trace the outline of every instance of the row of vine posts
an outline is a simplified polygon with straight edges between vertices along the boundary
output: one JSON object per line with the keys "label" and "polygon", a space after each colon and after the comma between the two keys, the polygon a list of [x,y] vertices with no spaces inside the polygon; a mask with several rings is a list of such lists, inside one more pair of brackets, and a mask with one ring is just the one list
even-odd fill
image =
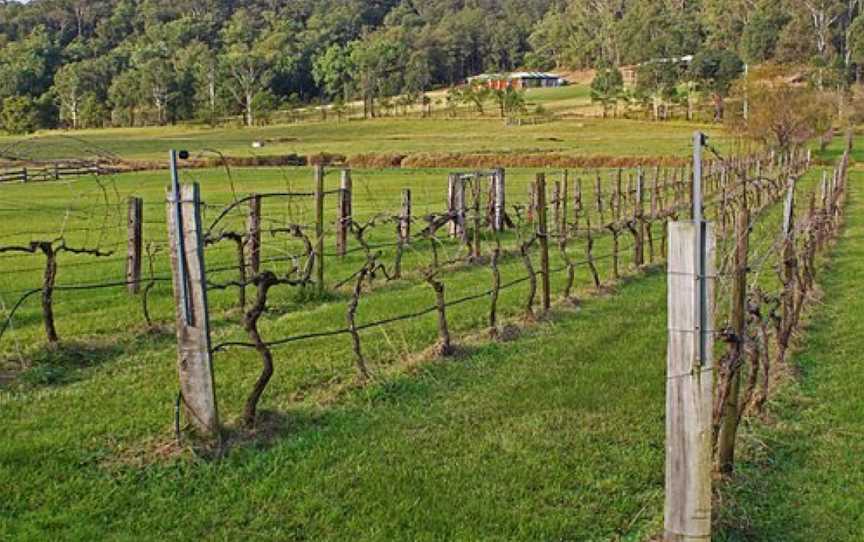
{"label": "row of vine posts", "polygon": [[[769,393],[769,380],[773,369],[786,363],[791,341],[801,322],[803,308],[812,300],[817,272],[817,259],[839,232],[843,214],[851,144],[850,134],[845,153],[831,175],[825,174],[817,188],[809,193],[806,211],[796,213],[796,188],[810,161],[774,176],[765,175],[760,164],[736,163],[726,171],[736,179],[721,188],[721,204],[713,223],[700,218],[699,198],[695,198],[693,220],[670,222],[668,269],[667,438],[666,473],[665,541],[711,540],[712,504],[712,482],[715,472],[726,476],[733,471],[737,430],[745,414],[762,412]],[[782,201],[784,210],[778,232],[756,262],[752,260],[750,238],[755,224]],[[701,133],[694,139],[694,183],[698,191],[701,155],[706,143]],[[773,265],[780,286],[777,292],[766,292],[761,280],[764,268]],[[728,325],[716,327],[715,323],[728,304]],[[724,343],[718,362],[714,363],[715,337]],[[727,289],[717,289],[717,282],[730,278]],[[718,258],[718,246],[726,246]]]}
{"label": "row of vine posts", "polygon": [[[446,210],[419,218],[426,226],[412,231],[411,192],[404,189],[398,214],[381,213],[362,223],[352,213],[352,182],[350,170],[342,170],[339,190],[324,191],[324,168],[314,168],[315,192],[254,194],[231,203],[207,229],[202,226],[200,193],[194,186],[180,186],[175,169],[168,201],[169,233],[177,317],[178,354],[181,388],[179,398],[188,421],[200,434],[218,436],[219,428],[212,371],[212,355],[231,348],[253,348],[262,358],[262,370],[248,398],[242,419],[249,427],[255,423],[257,405],[274,371],[273,347],[313,337],[347,334],[351,337],[358,377],[363,382],[371,376],[362,349],[361,330],[431,313],[437,314],[440,355],[449,355],[455,350],[446,312],[450,306],[486,298],[489,302],[489,336],[499,336],[498,298],[501,290],[528,282],[528,292],[524,307],[524,319],[535,320],[538,289],[542,314],[550,310],[552,299],[550,275],[565,271],[567,278],[563,298],[571,303],[579,303],[573,296],[576,266],[584,265],[590,272],[592,286],[599,290],[621,278],[622,237],[632,236],[632,267],[636,270],[665,258],[671,247],[669,223],[689,211],[694,196],[690,170],[686,168],[639,170],[628,174],[614,169],[607,186],[599,172],[595,175],[593,201],[583,197],[582,178],[571,179],[565,170],[552,184],[551,195],[547,202],[547,174],[538,174],[531,186],[529,203],[506,206],[504,169],[454,174],[449,177]],[[325,197],[332,195],[338,198],[335,226],[336,258],[347,255],[350,236],[366,257],[361,269],[332,287],[352,286],[344,328],[268,341],[262,337],[257,324],[266,311],[268,291],[277,286],[313,286],[322,292],[326,287],[324,269]],[[434,293],[434,307],[360,326],[356,317],[365,288],[380,277],[387,282],[407,277],[401,263],[404,251],[428,245],[430,262],[411,277],[421,278]],[[261,255],[261,199],[267,197],[310,197],[314,197],[315,221],[311,227],[295,224],[270,229],[271,235],[286,235],[302,241],[304,250],[286,273],[264,270]],[[713,161],[707,164],[705,191],[708,206],[725,222],[735,200],[729,196],[730,176],[735,167],[761,168],[763,164],[778,177],[805,159],[799,155],[753,156],[734,161]],[[249,340],[210,345],[206,290],[237,288],[238,304],[243,311],[243,327]],[[492,278],[491,288],[481,293],[448,302],[441,273],[458,265],[489,266]],[[204,269],[204,247],[224,241],[235,244],[237,279],[220,283],[208,281]],[[394,261],[384,263],[382,252],[368,241],[367,232],[391,224],[396,234]],[[216,228],[222,218],[248,202],[247,228],[241,232]],[[527,275],[502,285],[499,266],[505,257],[522,260]],[[446,242],[438,235],[443,230],[461,248],[457,255],[443,260],[440,253]],[[596,236],[610,235],[612,252],[598,256],[593,251]],[[611,260],[609,283],[600,277],[596,263],[601,257]],[[140,239],[133,239],[132,217],[141,217],[130,202],[130,250],[140,250]],[[568,251],[572,242],[583,242],[585,257],[577,262]],[[502,241],[505,230],[515,231],[516,250],[505,249]],[[758,200],[768,202],[766,183],[756,183],[751,189]],[[550,249],[556,245],[564,266],[550,270]],[[482,232],[491,232],[491,247],[485,255]],[[133,277],[136,259],[130,255],[128,274]],[[535,269],[531,251],[539,251],[539,269]],[[254,301],[247,303],[246,288],[254,288]]]}

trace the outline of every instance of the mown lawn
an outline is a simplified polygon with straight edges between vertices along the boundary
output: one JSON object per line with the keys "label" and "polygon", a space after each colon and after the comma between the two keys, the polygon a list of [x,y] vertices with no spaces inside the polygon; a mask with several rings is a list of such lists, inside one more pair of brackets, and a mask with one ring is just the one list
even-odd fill
{"label": "mown lawn", "polygon": [[[423,365],[410,374],[381,381],[327,404],[292,399],[273,388],[268,394],[273,440],[235,449],[220,461],[160,460],[149,446],[136,454],[141,440],[166,439],[174,387],[173,350],[168,339],[137,353],[125,352],[81,382],[28,395],[5,397],[0,479],[4,537],[43,538],[47,535],[78,539],[95,538],[112,531],[122,538],[150,539],[206,537],[222,538],[339,539],[553,539],[604,540],[621,533],[635,540],[654,529],[662,505],[664,300],[662,273],[624,286],[619,295],[586,303],[580,314],[562,313],[554,325],[543,325],[514,343],[477,345],[466,357]],[[226,375],[239,360],[218,360],[219,393],[227,393]],[[302,357],[280,358],[278,371],[285,374],[307,361]],[[140,467],[136,460],[157,461]]]}
{"label": "mown lawn", "polygon": [[[506,127],[491,112],[487,118],[426,119],[388,118],[340,123],[335,121],[270,126],[250,129],[183,126],[124,129],[84,130],[73,132],[43,132],[24,138],[0,137],[1,154],[39,159],[64,158],[95,158],[106,153],[133,160],[166,161],[169,148],[184,148],[196,154],[206,149],[218,149],[228,156],[245,157],[264,155],[335,153],[351,156],[366,153],[499,153],[516,154],[554,152],[572,155],[640,157],[655,156],[689,156],[692,133],[697,128],[711,133],[715,144],[722,145],[722,132],[715,126],[683,123],[593,119],[559,120],[543,124]],[[264,148],[252,149],[252,141],[263,141]]]}
{"label": "mown lawn", "polygon": [[[666,286],[663,273],[655,270],[623,282],[611,296],[586,298],[579,312],[560,304],[549,321],[530,326],[514,341],[496,344],[485,339],[486,301],[455,306],[447,314],[464,352],[452,360],[432,360],[424,351],[437,339],[434,315],[363,333],[363,346],[375,376],[367,387],[356,388],[349,337],[307,341],[276,350],[276,376],[264,396],[260,434],[255,439],[236,429],[238,413],[260,366],[255,354],[238,349],[215,355],[219,407],[232,445],[223,459],[194,459],[188,450],[175,450],[171,426],[177,384],[174,340],[169,328],[153,334],[143,328],[138,301],[117,290],[57,293],[58,328],[65,345],[56,351],[43,347],[38,310],[31,301],[0,348],[15,377],[0,392],[0,538],[139,539],[190,538],[362,539],[641,540],[660,531],[662,522]],[[142,173],[68,184],[4,187],[2,242],[24,242],[33,235],[11,235],[22,230],[56,233],[71,201],[66,230],[75,242],[123,248],[123,200],[131,193],[146,197],[147,238],[164,242],[164,173]],[[443,208],[446,170],[355,171],[358,216],[367,217],[381,210],[395,211],[402,186],[414,188],[418,214]],[[343,326],[348,298],[343,290],[319,300],[286,288],[276,294],[262,330],[266,338]],[[434,295],[414,274],[408,280],[377,288],[362,299],[358,323],[430,306]],[[231,177],[236,192],[309,189],[308,169],[233,169]],[[2,258],[2,301],[7,308],[18,290],[38,285],[40,257]],[[116,279],[122,272],[122,259],[92,265],[72,256],[61,260],[59,284]],[[243,338],[233,292],[213,293],[214,343]],[[186,180],[200,180],[210,221],[233,195],[225,171],[197,170],[185,173]],[[491,284],[488,266],[454,269],[444,275],[448,299],[478,293]],[[265,214],[278,222],[309,220],[308,205],[265,204]],[[153,293],[153,314],[160,323],[170,323],[174,314],[168,284],[159,284]],[[502,292],[501,313],[517,322],[527,290],[524,285]],[[523,202],[533,170],[509,171],[509,202]],[[328,281],[350,275],[363,260],[357,252],[344,260],[329,258]],[[231,248],[208,249],[208,266],[230,263]],[[421,246],[407,255],[406,269],[428,263],[429,251]],[[270,239],[265,249],[278,256],[296,251],[297,246]],[[505,282],[525,274],[517,259],[502,264]],[[580,265],[576,282],[587,296],[588,272]],[[608,236],[598,240],[595,255],[606,256],[610,247]],[[631,265],[628,234],[622,240],[624,269]],[[393,239],[389,226],[373,237],[377,242]],[[564,276],[553,275],[553,291],[560,295]],[[585,244],[577,240],[570,252],[580,260]],[[609,260],[598,260],[602,277],[609,278]],[[157,273],[167,273],[163,251]],[[232,214],[228,223],[238,226],[243,217]],[[29,369],[17,374],[22,358]],[[561,263],[553,249],[553,268]],[[115,206],[105,214],[104,200]]]}
{"label": "mown lawn", "polygon": [[[177,386],[173,337],[168,330],[153,335],[144,329],[137,300],[117,289],[57,293],[57,325],[64,344],[58,351],[45,348],[35,299],[14,320],[15,328],[2,340],[6,366],[14,371],[22,358],[29,367],[3,390],[0,480],[4,537],[40,538],[50,531],[75,540],[111,531],[135,538],[256,535],[298,539],[344,538],[391,539],[400,533],[410,538],[607,538],[617,532],[636,535],[654,531],[662,494],[663,276],[656,274],[623,287],[619,295],[585,303],[581,312],[560,308],[556,325],[542,324],[518,341],[498,344],[466,337],[486,328],[487,302],[455,306],[448,312],[451,328],[468,351],[451,361],[429,362],[421,352],[436,341],[435,319],[430,316],[363,333],[363,345],[376,379],[367,388],[355,389],[349,337],[302,342],[276,351],[277,373],[262,402],[265,439],[234,447],[222,461],[195,461],[172,453],[171,421]],[[8,187],[3,234],[7,242],[26,243],[33,234],[12,235],[23,230],[57,234],[68,204],[70,241],[122,248],[122,204],[103,216],[105,198],[114,205],[133,193],[146,196],[147,239],[164,240],[163,173],[125,175],[101,181],[105,191],[91,179],[69,184]],[[442,209],[445,171],[355,172],[358,216],[394,207],[402,185],[414,187],[418,213]],[[344,291],[319,302],[286,289],[276,294],[262,330],[267,338],[343,326],[347,301]],[[221,415],[232,428],[260,364],[252,352],[233,350],[216,355],[216,378]],[[434,295],[415,275],[363,297],[358,323],[430,306]],[[309,170],[235,170],[231,174],[238,192],[308,188]],[[90,264],[86,257],[61,256],[59,284],[118,279],[123,260]],[[4,305],[10,306],[16,290],[38,286],[40,256],[4,258]],[[244,338],[234,306],[236,294],[215,292],[212,297],[215,342]],[[194,170],[185,179],[201,181],[210,220],[232,196],[225,172]],[[444,277],[450,299],[486,290],[492,280],[487,266],[450,271]],[[173,311],[168,284],[159,284],[152,295],[152,311],[158,322],[170,323]],[[525,285],[501,293],[501,316],[515,317],[523,311]],[[308,220],[308,207],[265,204],[265,215],[278,220]],[[522,202],[533,171],[510,171],[511,203]],[[348,276],[363,261],[357,252],[343,261],[331,257],[328,277]],[[598,240],[596,253],[603,278],[609,277],[609,236]],[[406,270],[428,263],[429,251],[420,246],[406,256]],[[501,265],[505,282],[525,273],[515,258]],[[230,248],[208,250],[208,264],[230,262]],[[630,240],[622,239],[622,267],[630,266]],[[609,348],[618,335],[645,328],[634,337]],[[582,265],[576,278],[583,291],[590,281]],[[583,242],[573,242],[573,259],[582,259]],[[553,276],[553,290],[560,295],[564,276]],[[392,235],[389,227],[376,234],[383,241]],[[163,252],[157,273],[167,272]],[[553,266],[561,262],[553,249]]]}

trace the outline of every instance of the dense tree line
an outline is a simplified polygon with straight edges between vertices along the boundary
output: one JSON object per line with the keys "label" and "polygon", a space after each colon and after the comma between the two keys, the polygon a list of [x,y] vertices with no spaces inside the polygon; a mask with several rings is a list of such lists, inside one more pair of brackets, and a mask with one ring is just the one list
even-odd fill
{"label": "dense tree line", "polygon": [[[700,81],[719,99],[726,84],[711,72],[737,71],[738,62],[761,63],[772,61],[807,66],[819,85],[848,85],[861,78],[864,55],[864,0],[35,0],[26,4],[0,0],[0,123],[7,131],[21,132],[40,127],[82,127],[168,123],[192,119],[214,122],[228,115],[242,117],[249,126],[266,120],[268,113],[281,106],[327,100],[338,108],[349,100],[362,99],[367,115],[374,115],[381,99],[397,96],[406,103],[422,103],[424,92],[435,86],[450,85],[482,71],[507,71],[519,68],[552,69],[619,66],[696,53],[702,59]],[[656,62],[639,78],[657,94],[673,89],[682,77]],[[618,77],[610,71],[606,84]]]}

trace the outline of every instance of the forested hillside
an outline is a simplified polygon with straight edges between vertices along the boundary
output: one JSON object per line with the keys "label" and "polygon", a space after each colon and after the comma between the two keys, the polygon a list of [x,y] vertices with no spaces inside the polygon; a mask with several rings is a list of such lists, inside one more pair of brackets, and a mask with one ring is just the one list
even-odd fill
{"label": "forested hillside", "polygon": [[211,122],[234,114],[250,125],[266,119],[266,112],[303,103],[336,103],[363,98],[367,104],[380,97],[400,95],[408,104],[420,101],[427,89],[459,82],[476,73],[524,68],[550,70],[631,64],[706,51],[727,51],[749,63],[775,62],[808,67],[822,85],[841,87],[860,79],[859,64],[864,63],[864,18],[859,17],[863,0],[170,0],[34,0],[24,3],[0,0],[0,125],[10,132],[26,132],[37,128],[159,124],[194,119]]}

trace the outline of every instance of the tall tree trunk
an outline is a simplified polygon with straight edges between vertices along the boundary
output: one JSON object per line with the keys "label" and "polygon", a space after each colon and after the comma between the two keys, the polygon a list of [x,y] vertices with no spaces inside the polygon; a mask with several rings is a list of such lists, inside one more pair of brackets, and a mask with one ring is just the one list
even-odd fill
{"label": "tall tree trunk", "polygon": [[253,96],[251,90],[247,90],[245,94],[246,123],[247,127],[253,127],[254,125],[253,100]]}

